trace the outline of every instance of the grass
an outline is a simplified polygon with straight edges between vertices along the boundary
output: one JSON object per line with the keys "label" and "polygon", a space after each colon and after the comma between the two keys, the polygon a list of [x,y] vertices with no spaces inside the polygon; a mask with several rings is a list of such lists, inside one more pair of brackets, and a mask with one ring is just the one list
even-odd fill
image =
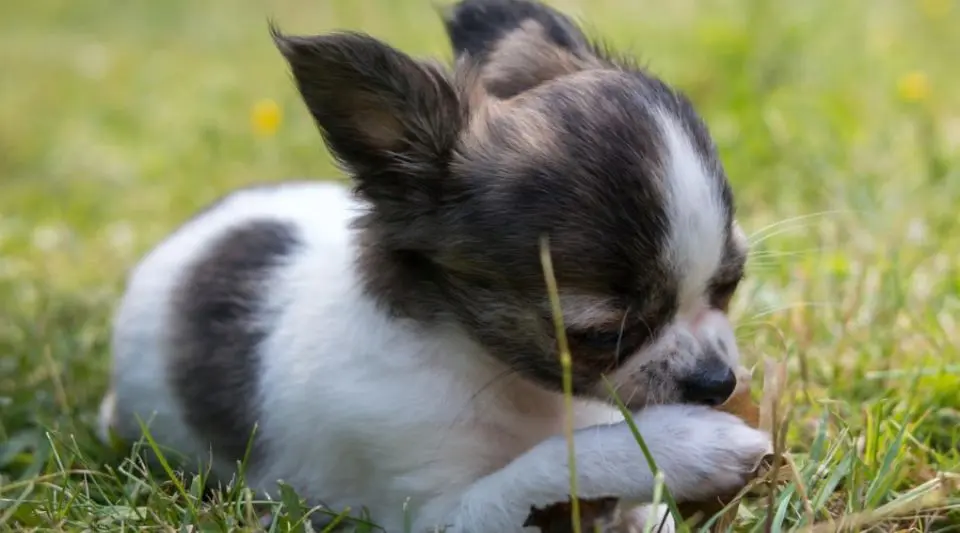
{"label": "grass", "polygon": [[[960,74],[951,51],[960,50],[960,6],[953,0],[763,2],[758,0],[651,1],[554,2],[587,20],[594,32],[637,52],[654,70],[689,93],[712,128],[737,195],[741,221],[754,242],[748,280],[734,303],[742,349],[751,363],[767,356],[788,360],[788,425],[784,435],[800,479],[740,508],[739,531],[960,531],[960,216]],[[199,480],[145,470],[95,442],[93,431],[97,404],[107,382],[109,319],[127,270],[141,254],[195,210],[235,186],[301,176],[337,177],[267,33],[266,17],[275,17],[287,31],[316,32],[340,26],[365,30],[415,54],[449,56],[439,23],[428,0],[125,1],[35,0],[0,4],[0,381],[0,530],[191,531],[256,530],[256,505],[241,487],[203,500]],[[274,506],[276,530],[298,530],[305,511],[289,490]]]}

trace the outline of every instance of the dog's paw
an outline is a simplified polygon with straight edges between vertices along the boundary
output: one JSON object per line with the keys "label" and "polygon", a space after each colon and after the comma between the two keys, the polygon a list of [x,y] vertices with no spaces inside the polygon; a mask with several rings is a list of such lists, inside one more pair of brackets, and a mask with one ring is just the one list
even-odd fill
{"label": "dog's paw", "polygon": [[706,407],[692,406],[658,406],[646,409],[639,414],[636,422],[659,467],[664,473],[666,484],[677,501],[702,501],[721,496],[728,496],[745,486],[765,456],[772,452],[772,442],[769,434],[750,427],[736,416]]}

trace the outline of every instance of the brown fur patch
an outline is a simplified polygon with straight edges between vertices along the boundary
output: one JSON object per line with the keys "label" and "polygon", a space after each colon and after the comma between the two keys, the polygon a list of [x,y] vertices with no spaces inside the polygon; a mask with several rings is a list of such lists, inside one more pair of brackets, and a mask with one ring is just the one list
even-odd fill
{"label": "brown fur patch", "polygon": [[490,93],[501,98],[510,98],[548,81],[573,73],[603,66],[595,58],[583,57],[552,43],[546,36],[544,27],[535,20],[527,20],[495,44],[483,68],[482,81]]}
{"label": "brown fur patch", "polygon": [[565,324],[572,328],[600,328],[606,330],[616,330],[620,328],[625,318],[625,313],[616,300],[605,296],[576,293],[560,294],[560,300]]}
{"label": "brown fur patch", "polygon": [[[488,99],[470,115],[469,128],[462,140],[464,152],[477,154],[497,150],[500,157],[514,157],[520,160],[527,160],[531,157],[548,158],[556,156],[559,148],[556,138],[557,134],[550,116],[535,107],[526,106],[521,98],[508,101]],[[508,146],[508,150],[501,150],[504,144]]]}

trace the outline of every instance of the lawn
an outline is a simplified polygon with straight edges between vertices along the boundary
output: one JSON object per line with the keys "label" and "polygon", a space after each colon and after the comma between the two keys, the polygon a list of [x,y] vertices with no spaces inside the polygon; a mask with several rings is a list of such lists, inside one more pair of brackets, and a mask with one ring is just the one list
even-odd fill
{"label": "lawn", "polygon": [[[743,350],[751,363],[768,356],[789,361],[787,445],[797,465],[798,474],[769,501],[753,501],[741,508],[738,531],[795,530],[960,531],[960,214],[960,68],[960,4],[955,0],[765,2],[761,0],[565,1],[553,3],[588,22],[591,32],[632,51],[656,72],[688,92],[711,127],[737,195],[740,218],[753,243],[748,279],[733,305]],[[415,54],[450,56],[430,0],[272,0],[263,3],[229,0],[10,0],[0,3],[0,530],[197,531],[255,530],[255,507],[241,488],[202,500],[197,482],[143,469],[102,446],[92,436],[97,405],[107,383],[110,316],[128,270],[143,253],[198,208],[234,187],[256,182],[305,177],[339,179],[267,33],[268,16],[290,32],[318,32],[337,27],[364,30]],[[273,505],[284,517],[275,528],[294,527],[300,510],[291,498]]]}

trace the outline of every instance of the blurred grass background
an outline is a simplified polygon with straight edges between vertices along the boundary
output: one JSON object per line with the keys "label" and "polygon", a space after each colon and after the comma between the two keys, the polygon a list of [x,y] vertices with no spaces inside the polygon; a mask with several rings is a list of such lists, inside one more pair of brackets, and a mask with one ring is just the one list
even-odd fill
{"label": "blurred grass background", "polygon": [[[739,529],[766,528],[768,510],[778,531],[855,515],[870,521],[877,530],[960,531],[956,475],[960,466],[960,244],[960,69],[960,3],[956,0],[875,0],[780,2],[757,0],[557,0],[550,2],[585,22],[592,33],[633,52],[657,73],[689,94],[711,127],[737,194],[741,222],[754,241],[748,280],[734,303],[743,350],[752,362],[764,355],[789,359],[793,410],[787,443],[798,460],[803,482],[786,488],[771,511],[763,501],[743,508]],[[214,524],[213,531],[240,527],[244,513],[224,503],[192,503],[165,480],[110,467],[112,456],[92,439],[95,408],[106,384],[110,316],[128,268],[151,246],[201,206],[233,188],[254,182],[304,177],[339,179],[266,31],[270,16],[287,32],[315,33],[334,28],[361,29],[416,55],[451,55],[430,0],[113,1],[9,0],[0,8],[0,528],[60,530],[131,527],[179,528],[185,524]]]}

